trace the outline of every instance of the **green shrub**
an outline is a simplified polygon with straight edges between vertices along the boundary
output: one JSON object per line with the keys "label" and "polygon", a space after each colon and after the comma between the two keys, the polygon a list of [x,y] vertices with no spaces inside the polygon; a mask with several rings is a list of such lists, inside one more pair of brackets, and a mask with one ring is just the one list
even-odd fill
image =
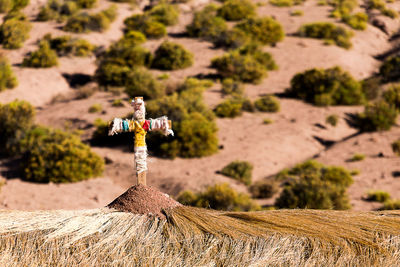
{"label": "green shrub", "polygon": [[388,58],[387,58],[381,66],[379,70],[379,74],[381,75],[384,82],[395,81],[399,80],[400,76],[400,56],[393,56]]}
{"label": "green shrub", "polygon": [[380,202],[382,203],[387,201],[391,199],[391,197],[389,193],[384,191],[378,190],[376,191],[369,191],[367,196],[367,200],[372,201]]}
{"label": "green shrub", "polygon": [[271,54],[267,52],[263,52],[258,45],[258,44],[254,43],[250,43],[248,44],[243,46],[239,49],[238,50],[241,55],[250,55],[267,70],[276,70],[279,68],[278,67],[273,58]]}
{"label": "green shrub", "polygon": [[236,25],[235,27],[242,30],[251,36],[253,40],[257,41],[263,44],[270,44],[272,45],[283,40],[284,34],[283,28],[281,24],[271,17],[264,17],[260,18],[250,18]]}
{"label": "green shrub", "polygon": [[26,41],[29,37],[29,33],[31,29],[31,24],[27,21],[23,21],[15,19],[9,19],[4,21],[0,28],[0,42],[3,46],[3,48],[10,49],[16,49],[22,47],[24,41]]}
{"label": "green shrub", "polygon": [[143,68],[137,68],[132,71],[128,73],[128,76],[125,85],[125,92],[132,98],[136,96],[142,96],[146,99],[154,99],[160,97],[164,95],[165,89],[163,85],[156,80],[150,72]]}
{"label": "green shrub", "polygon": [[209,186],[206,191],[195,194],[189,191],[185,191],[181,193],[178,197],[178,201],[186,205],[198,207],[209,208],[218,210],[237,211],[248,211],[261,210],[260,206],[253,201],[251,199],[247,194],[239,193],[234,190],[228,184],[224,183],[222,184],[217,184],[213,186]]}
{"label": "green shrub", "polygon": [[363,132],[383,131],[388,130],[396,123],[397,116],[397,112],[395,108],[384,101],[380,101],[375,103],[367,105],[363,113],[357,115],[356,121],[354,126]]}
{"label": "green shrub", "polygon": [[264,119],[263,120],[263,124],[267,124],[266,125],[273,123],[273,120],[269,119],[270,118],[266,118]]}
{"label": "green shrub", "polygon": [[47,68],[58,65],[58,60],[57,55],[55,51],[50,49],[49,44],[48,42],[44,41],[42,41],[39,46],[39,49],[31,53],[30,54],[29,56],[25,57],[23,61],[22,66],[26,67],[41,68]]}
{"label": "green shrub", "polygon": [[216,5],[208,5],[200,11],[194,13],[193,21],[186,27],[188,35],[192,37],[199,37],[211,41],[215,40],[217,38],[228,29],[225,20],[222,18],[217,16],[217,12],[218,8]]}
{"label": "green shrub", "polygon": [[379,77],[371,77],[360,81],[362,88],[362,90],[367,100],[375,100],[379,95],[380,97],[381,87],[381,78]]}
{"label": "green shrub", "polygon": [[394,142],[391,144],[392,148],[392,150],[396,155],[400,156],[400,139],[398,139],[398,140]]}
{"label": "green shrub", "polygon": [[117,42],[117,43],[111,46],[101,58],[101,62],[105,61],[106,62],[112,62],[118,64],[122,66],[126,66],[130,68],[141,66],[150,66],[153,60],[153,57],[149,50],[140,46],[129,46],[129,44],[121,43]]}
{"label": "green shrub", "polygon": [[93,105],[89,107],[88,112],[91,113],[97,113],[102,111],[103,109],[101,104],[93,104]]}
{"label": "green shrub", "polygon": [[339,119],[338,115],[334,114],[332,114],[326,117],[326,123],[331,125],[335,127],[337,124]]}
{"label": "green shrub", "polygon": [[258,110],[264,112],[278,112],[280,109],[280,104],[277,98],[271,95],[267,95],[256,100],[254,104],[257,109]]}
{"label": "green shrub", "polygon": [[282,171],[277,175],[277,179],[286,181],[284,188],[280,195],[276,200],[275,205],[279,208],[297,208],[320,209],[337,209],[341,210],[350,208],[348,197],[346,191],[347,187],[351,185],[353,180],[349,172],[345,169],[341,167],[330,166],[326,166],[314,161],[309,161],[297,165],[291,169]]}
{"label": "green shrub", "polygon": [[251,1],[247,0],[228,0],[224,2],[224,3],[218,10],[217,15],[229,21],[236,21],[254,16],[255,14],[255,7]]}
{"label": "green shrub", "polygon": [[269,3],[272,5],[280,7],[289,7],[294,5],[293,0],[269,0]]}
{"label": "green shrub", "polygon": [[17,86],[18,82],[13,72],[10,64],[7,58],[4,56],[0,54],[0,92],[6,89],[11,89]]}
{"label": "green shrub", "polygon": [[334,7],[333,12],[332,10],[331,16],[335,18],[342,18],[342,19],[350,15],[355,8],[359,5],[357,0],[330,0],[329,3],[330,5]]}
{"label": "green shrub", "polygon": [[95,74],[95,78],[99,85],[106,86],[124,86],[126,83],[128,78],[128,74],[132,71],[131,70],[128,66],[122,66],[116,62],[111,61],[107,60],[102,60],[96,70]]}
{"label": "green shrub", "polygon": [[120,99],[115,99],[112,103],[112,107],[123,107],[125,106],[122,100]]}
{"label": "green shrub", "polygon": [[217,105],[214,111],[217,116],[223,118],[227,117],[232,118],[239,116],[242,114],[242,103],[232,98],[233,99],[228,99],[224,101]]}
{"label": "green shrub", "polygon": [[244,92],[244,85],[241,83],[230,78],[227,78],[222,81],[222,90],[221,90],[224,95],[242,95]]}
{"label": "green shrub", "polygon": [[355,80],[348,72],[344,71],[339,67],[334,67],[327,69],[312,69],[295,75],[291,81],[291,87],[285,92],[294,97],[299,98],[310,103],[321,106],[334,105],[355,105],[362,104],[365,99],[360,83]]}
{"label": "green shrub", "polygon": [[[68,17],[77,13],[81,7],[78,3],[80,1],[73,1],[53,0],[49,0],[45,6],[42,6],[38,14],[37,19],[38,21],[42,21],[57,20],[58,22],[62,22],[69,18]],[[86,0],[90,2],[93,0]],[[85,3],[85,0],[81,1]]]}
{"label": "green shrub", "polygon": [[64,132],[60,130],[54,130],[41,127],[37,127],[27,132],[25,137],[21,141],[21,145],[23,153],[22,162],[22,169],[26,180],[38,182],[53,182],[58,183],[75,182],[87,179],[91,177],[101,175],[104,163],[102,158],[90,150],[90,147],[82,143],[78,135]]}
{"label": "green shrub", "polygon": [[220,47],[228,49],[235,49],[240,47],[250,42],[250,37],[243,31],[237,28],[232,28],[234,29],[229,29],[222,32],[212,40],[215,47],[219,48]]}
{"label": "green shrub", "polygon": [[17,10],[15,10],[8,12],[3,18],[3,22],[7,21],[8,20],[15,19],[15,20],[28,22],[28,19],[26,15],[22,12]]}
{"label": "green shrub", "polygon": [[299,31],[299,35],[303,37],[307,37],[311,38],[322,39],[334,42],[337,46],[342,47],[348,49],[352,46],[350,39],[353,35],[352,31],[347,30],[343,27],[339,26],[329,22],[317,22],[315,23],[305,24],[300,27]]}
{"label": "green shrub", "polygon": [[259,181],[250,186],[250,191],[252,195],[252,197],[257,198],[270,198],[275,194],[278,192],[279,188],[277,182],[272,180],[262,180],[264,181]]}
{"label": "green shrub", "polygon": [[183,69],[189,67],[193,64],[193,54],[185,49],[182,45],[174,43],[167,41],[165,41],[156,49],[154,59],[151,67],[163,70],[172,70]]}
{"label": "green shrub", "polygon": [[380,210],[399,210],[400,208],[400,200],[386,200],[388,201],[384,202],[383,207],[380,208]]}
{"label": "green shrub", "polygon": [[177,24],[179,19],[179,9],[174,5],[168,4],[164,2],[161,2],[153,7],[149,12],[149,14],[154,20],[167,26],[169,26]]}
{"label": "green shrub", "polygon": [[4,105],[0,103],[0,154],[5,155],[12,155],[19,151],[19,141],[24,137],[25,133],[33,127],[35,114],[35,109],[31,106],[29,102],[16,100]]}
{"label": "green shrub", "polygon": [[394,106],[399,112],[400,110],[400,85],[391,85],[383,94],[383,98],[388,104]]}
{"label": "green shrub", "polygon": [[354,156],[348,161],[354,162],[358,161],[362,161],[364,160],[366,156],[363,154],[355,153],[357,154],[352,155]]}
{"label": "green shrub", "polygon": [[146,36],[142,33],[138,31],[127,31],[122,38],[116,42],[113,46],[122,47],[131,47],[135,46],[140,45],[146,42],[147,40]]}
{"label": "green shrub", "polygon": [[68,35],[52,38],[50,34],[47,34],[43,39],[49,42],[50,48],[56,51],[58,56],[66,56],[71,55],[75,56],[84,57],[93,55],[93,53],[96,47],[86,40],[72,37]]}
{"label": "green shrub", "polygon": [[221,170],[221,174],[235,179],[243,183],[248,186],[251,184],[253,166],[250,162],[246,161],[233,161],[226,166]]}
{"label": "green shrub", "polygon": [[343,21],[347,24],[352,28],[358,30],[365,30],[367,26],[368,20],[368,15],[365,13],[360,12],[355,14],[343,17]]}
{"label": "green shrub", "polygon": [[13,10],[17,10],[21,9],[25,7],[29,4],[29,0],[0,0],[0,13],[6,13]]}
{"label": "green shrub", "polygon": [[91,8],[95,6],[97,1],[98,0],[75,0],[77,4],[80,8]]}
{"label": "green shrub", "polygon": [[399,15],[397,11],[393,9],[386,8],[381,11],[382,15],[389,17],[393,19],[397,18]]}
{"label": "green shrub", "polygon": [[136,14],[124,20],[124,23],[126,27],[125,32],[133,31],[137,31],[143,33],[147,38],[152,39],[158,39],[166,35],[167,31],[165,25],[155,20],[155,18],[146,14]]}
{"label": "green shrub", "polygon": [[290,15],[293,16],[303,16],[304,14],[305,13],[301,10],[294,10],[290,12]]}

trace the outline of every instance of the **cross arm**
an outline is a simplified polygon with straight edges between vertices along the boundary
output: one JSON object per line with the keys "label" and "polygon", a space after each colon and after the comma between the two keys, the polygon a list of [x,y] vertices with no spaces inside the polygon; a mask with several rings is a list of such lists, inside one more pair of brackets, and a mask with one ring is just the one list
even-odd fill
{"label": "cross arm", "polygon": [[108,130],[109,129],[108,135],[110,136],[123,132],[127,132],[134,131],[135,127],[134,121],[132,120],[118,118],[114,118],[109,124]]}
{"label": "cross arm", "polygon": [[174,134],[171,128],[172,128],[172,121],[167,118],[166,116],[162,116],[162,117],[154,119],[149,119],[150,123],[149,130],[152,131],[158,130],[162,131],[165,135],[170,135],[168,134],[174,135]]}

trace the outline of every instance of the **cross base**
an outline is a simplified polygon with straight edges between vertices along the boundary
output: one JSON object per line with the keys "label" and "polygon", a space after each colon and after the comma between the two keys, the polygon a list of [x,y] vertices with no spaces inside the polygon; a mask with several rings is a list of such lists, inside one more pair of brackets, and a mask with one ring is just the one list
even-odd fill
{"label": "cross base", "polygon": [[144,171],[140,173],[137,173],[137,184],[145,185],[146,187],[146,171]]}

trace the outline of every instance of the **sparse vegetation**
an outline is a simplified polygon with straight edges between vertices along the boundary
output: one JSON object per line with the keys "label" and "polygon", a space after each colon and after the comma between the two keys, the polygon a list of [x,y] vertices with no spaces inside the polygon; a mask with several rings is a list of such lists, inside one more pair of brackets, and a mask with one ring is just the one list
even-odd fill
{"label": "sparse vegetation", "polygon": [[185,191],[181,193],[178,197],[178,201],[185,205],[188,205],[198,207],[209,208],[218,210],[237,211],[247,211],[260,210],[260,206],[253,202],[249,196],[243,193],[238,193],[229,186],[229,185],[225,183],[223,184],[217,184],[213,186],[208,187],[205,191],[195,194],[189,191]]}
{"label": "sparse vegetation", "polygon": [[226,100],[217,105],[214,111],[217,116],[219,117],[226,118],[226,117],[233,118],[241,115],[242,113],[242,103],[236,99],[234,98],[230,98]]}
{"label": "sparse vegetation", "polygon": [[17,86],[18,84],[17,78],[15,76],[8,60],[5,56],[0,54],[0,92],[7,89],[11,89]]}
{"label": "sparse vegetation", "polygon": [[29,4],[29,0],[0,0],[0,13],[7,13],[11,11],[14,11],[19,10],[25,7]]}
{"label": "sparse vegetation", "polygon": [[364,155],[366,154],[364,154],[357,153],[353,155],[351,159],[350,157],[350,160],[351,162],[362,161],[364,160],[366,156]]}
{"label": "sparse vegetation", "polygon": [[382,78],[384,82],[396,81],[400,79],[400,56],[394,56],[387,58],[381,66],[379,70],[379,73]]}
{"label": "sparse vegetation", "polygon": [[165,2],[160,2],[160,3],[154,6],[148,13],[154,20],[167,26],[169,26],[177,24],[179,19],[179,9],[174,5],[169,4]]}
{"label": "sparse vegetation", "polygon": [[283,40],[284,36],[284,32],[281,24],[271,17],[264,17],[260,18],[250,18],[239,23],[235,27],[242,30],[250,35],[252,39],[263,44],[273,45]]}
{"label": "sparse vegetation", "polygon": [[146,99],[153,99],[158,98],[164,95],[165,91],[164,85],[157,81],[154,77],[150,72],[143,68],[136,68],[128,73],[127,76],[125,86],[125,92],[132,98],[136,96],[142,96]]}
{"label": "sparse vegetation", "polygon": [[400,109],[400,85],[391,85],[383,94],[383,99],[390,105],[396,108],[399,113]]}
{"label": "sparse vegetation", "polygon": [[269,95],[261,97],[254,102],[254,106],[255,106],[257,110],[264,112],[278,112],[280,109],[280,104],[277,98],[271,95]]}
{"label": "sparse vegetation", "polygon": [[123,101],[120,99],[115,99],[112,103],[112,107],[123,107],[124,105]]}
{"label": "sparse vegetation", "polygon": [[350,39],[353,35],[353,33],[341,26],[336,26],[335,24],[328,22],[317,22],[315,23],[305,24],[301,26],[298,32],[300,36],[305,37],[321,39],[334,42],[337,46],[342,47],[347,49],[351,48],[352,44]]}
{"label": "sparse vegetation", "polygon": [[400,208],[400,200],[386,200],[388,201],[384,202],[383,207],[380,208],[380,210],[399,210]]}
{"label": "sparse vegetation", "polygon": [[334,114],[332,114],[326,117],[326,123],[329,124],[334,127],[338,125],[337,124],[339,120],[339,119],[338,115]]}
{"label": "sparse vegetation", "polygon": [[336,105],[356,105],[364,103],[365,99],[360,83],[355,80],[348,72],[344,71],[339,67],[334,67],[327,69],[312,69],[295,75],[291,81],[291,87],[285,92],[294,97],[299,98],[308,102],[319,106]]}
{"label": "sparse vegetation", "polygon": [[358,30],[365,30],[367,26],[368,20],[368,15],[365,13],[359,12],[354,14],[345,16],[343,17],[343,21],[347,24],[352,28]]}
{"label": "sparse vegetation", "polygon": [[244,85],[241,83],[230,78],[227,78],[222,81],[222,90],[221,90],[224,95],[242,95],[244,92]]}
{"label": "sparse vegetation", "polygon": [[90,147],[82,143],[78,135],[57,130],[41,127],[36,127],[28,132],[20,142],[21,149],[23,153],[21,170],[23,170],[25,179],[29,181],[40,182],[51,182],[60,183],[75,182],[87,179],[102,174],[104,162],[102,158],[90,150]]}
{"label": "sparse vegetation", "polygon": [[305,13],[301,10],[294,10],[290,12],[290,15],[293,16],[303,16],[304,14]]}
{"label": "sparse vegetation", "polygon": [[382,15],[387,16],[391,18],[395,18],[398,17],[398,13],[395,10],[387,8],[386,3],[382,0],[370,0],[366,2],[366,8],[369,9],[373,9],[378,10],[380,11]]}
{"label": "sparse vegetation", "polygon": [[237,28],[232,28],[234,29],[228,29],[224,31],[223,31],[217,36],[214,37],[212,41],[215,47],[219,48],[220,47],[227,49],[235,49],[245,45],[249,43],[250,42],[250,38],[248,34],[247,34],[243,31]]}
{"label": "sparse vegetation", "polygon": [[248,186],[251,185],[252,174],[253,166],[250,162],[246,161],[241,161],[237,160],[230,163],[221,170],[221,174],[235,179],[243,183]]}
{"label": "sparse vegetation", "polygon": [[4,21],[0,28],[0,42],[3,46],[3,48],[10,49],[16,49],[22,47],[23,43],[29,38],[29,33],[31,29],[31,25],[29,21],[12,18]]}
{"label": "sparse vegetation", "polygon": [[125,32],[133,31],[137,31],[143,33],[147,38],[152,39],[158,39],[166,35],[167,31],[165,25],[159,22],[153,17],[146,14],[136,14],[124,20],[124,23],[126,27]]}
{"label": "sparse vegetation", "polygon": [[395,141],[391,144],[392,148],[392,151],[398,156],[400,156],[400,139],[399,139]]}
{"label": "sparse vegetation", "polygon": [[98,104],[93,104],[93,105],[89,107],[88,112],[91,113],[98,113],[102,111],[103,110],[102,105],[97,103]]}
{"label": "sparse vegetation", "polygon": [[391,198],[391,197],[389,193],[381,190],[378,190],[374,191],[369,191],[367,195],[367,200],[372,201],[380,202],[383,203],[390,200]]}
{"label": "sparse vegetation", "polygon": [[274,6],[283,7],[289,7],[294,5],[294,4],[293,0],[269,0],[269,3]]}
{"label": "sparse vegetation", "polygon": [[357,115],[354,124],[359,130],[363,132],[384,131],[389,130],[396,123],[397,113],[396,108],[388,104],[384,101],[379,101],[374,103],[366,105],[364,112]]}
{"label": "sparse vegetation", "polygon": [[273,120],[269,119],[270,118],[267,118],[263,119],[263,124],[267,125],[273,123]]}
{"label": "sparse vegetation", "polygon": [[49,42],[50,48],[56,51],[58,56],[66,56],[70,55],[74,56],[85,57],[93,55],[93,53],[96,47],[86,40],[72,37],[68,35],[53,38],[50,34],[44,36],[44,40]]}
{"label": "sparse vegetation", "polygon": [[58,58],[56,53],[54,50],[50,49],[49,43],[45,41],[42,41],[39,46],[39,49],[31,53],[26,57],[25,57],[23,61],[22,66],[26,67],[39,68],[49,68],[58,65]]}
{"label": "sparse vegetation", "polygon": [[353,183],[353,179],[348,171],[342,167],[330,166],[325,166],[315,161],[309,161],[297,165],[291,169],[287,169],[281,172],[277,175],[277,179],[281,181],[285,181],[284,189],[274,204],[279,208],[297,208],[320,209],[336,209],[340,210],[349,209],[350,206],[346,191],[347,187]]}
{"label": "sparse vegetation", "polygon": [[255,15],[255,7],[251,1],[247,0],[228,0],[223,3],[223,4],[218,10],[217,15],[229,21],[236,21],[251,17]]}
{"label": "sparse vegetation", "polygon": [[250,186],[250,191],[253,197],[256,198],[270,198],[275,194],[278,192],[279,188],[278,184],[276,181],[272,180],[263,180],[257,182]]}
{"label": "sparse vegetation", "polygon": [[155,52],[154,60],[151,67],[164,70],[172,70],[183,69],[189,67],[193,64],[193,54],[185,49],[182,45],[174,43],[168,41],[164,41],[158,48]]}

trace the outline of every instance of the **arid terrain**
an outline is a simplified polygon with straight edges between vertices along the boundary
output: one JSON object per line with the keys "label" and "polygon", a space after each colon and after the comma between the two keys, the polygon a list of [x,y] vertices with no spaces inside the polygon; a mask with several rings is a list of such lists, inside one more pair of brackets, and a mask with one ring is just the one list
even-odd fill
{"label": "arid terrain", "polygon": [[[219,149],[218,153],[207,157],[187,159],[177,158],[173,160],[149,157],[148,184],[174,197],[183,190],[199,191],[215,183],[228,182],[238,191],[247,192],[246,186],[217,172],[233,160],[245,160],[254,164],[253,181],[268,179],[283,169],[312,158],[329,165],[336,165],[359,171],[348,191],[353,211],[365,211],[377,209],[381,204],[363,200],[368,190],[385,190],[395,199],[400,199],[400,158],[393,154],[390,144],[400,137],[400,129],[397,125],[389,131],[357,134],[357,130],[349,126],[346,121],[349,115],[363,110],[363,106],[341,106],[317,107],[299,100],[280,97],[281,110],[277,113],[245,112],[242,116],[235,118],[217,118]],[[389,38],[397,32],[400,20],[376,15],[374,17],[384,22],[389,35],[368,23],[366,31],[354,31],[353,47],[347,50],[334,45],[325,45],[321,40],[297,37],[293,35],[303,23],[329,21],[348,28],[348,26],[329,16],[332,6],[319,6],[316,0],[308,0],[301,5],[293,7],[275,7],[262,0],[256,11],[262,16],[273,16],[284,26],[285,39],[272,47],[265,45],[264,50],[272,54],[280,69],[269,72],[267,77],[258,85],[246,84],[245,93],[252,101],[262,95],[283,93],[290,85],[290,80],[295,74],[311,68],[327,68],[339,65],[359,80],[369,77],[378,71],[381,62],[375,58],[397,44]],[[41,0],[31,0],[30,4],[23,10],[33,22],[29,38],[20,49],[12,50],[0,49],[10,60],[19,83],[17,88],[0,92],[0,103],[7,103],[15,99],[26,100],[37,108],[36,123],[57,128],[71,127],[85,130],[84,138],[94,131],[94,122],[97,117],[107,121],[115,117],[125,116],[131,109],[128,96],[122,96],[125,100],[125,107],[112,107],[112,100],[122,98],[106,92],[98,92],[86,99],[77,100],[70,96],[77,90],[70,78],[81,75],[92,76],[96,69],[96,57],[60,57],[59,66],[46,69],[25,68],[20,66],[25,54],[36,49],[38,40],[48,33],[57,36],[66,34],[57,22],[40,22],[34,21],[39,9],[45,2]],[[69,184],[39,184],[23,181],[15,173],[15,167],[4,158],[0,163],[0,177],[6,178],[6,183],[0,190],[0,209],[40,210],[47,209],[86,209],[104,207],[135,183],[134,158],[127,145],[111,148],[93,147],[94,151],[108,159],[103,176],[85,181]],[[224,49],[215,49],[211,43],[196,38],[182,37],[186,25],[191,22],[193,11],[203,7],[210,2],[194,0],[185,4],[178,4],[181,11],[178,25],[168,27],[168,36],[158,40],[149,40],[143,45],[153,51],[166,39],[181,44],[194,54],[194,65],[183,70],[167,71],[170,82],[177,82],[189,77],[207,76],[216,72],[210,66],[211,59],[224,53]],[[132,14],[141,12],[141,8],[118,3],[118,16],[109,29],[103,33],[71,34],[87,40],[96,45],[106,48],[122,36],[123,20]],[[219,84],[215,84],[204,93],[204,100],[210,107],[214,107],[223,100]],[[334,127],[325,122],[326,116],[336,113],[339,117],[338,125]],[[103,113],[89,113],[88,108],[97,102],[103,106]],[[356,153],[366,154],[365,160],[356,162],[348,161]],[[99,0],[97,11],[111,4],[107,1]],[[303,10],[304,16],[289,16],[292,10]],[[400,4],[396,2],[387,5],[400,12]],[[262,124],[265,117],[274,121],[270,125]],[[264,204],[273,204],[273,199],[259,200]],[[151,70],[158,75],[162,71]],[[85,86],[97,86],[89,83]]]}

